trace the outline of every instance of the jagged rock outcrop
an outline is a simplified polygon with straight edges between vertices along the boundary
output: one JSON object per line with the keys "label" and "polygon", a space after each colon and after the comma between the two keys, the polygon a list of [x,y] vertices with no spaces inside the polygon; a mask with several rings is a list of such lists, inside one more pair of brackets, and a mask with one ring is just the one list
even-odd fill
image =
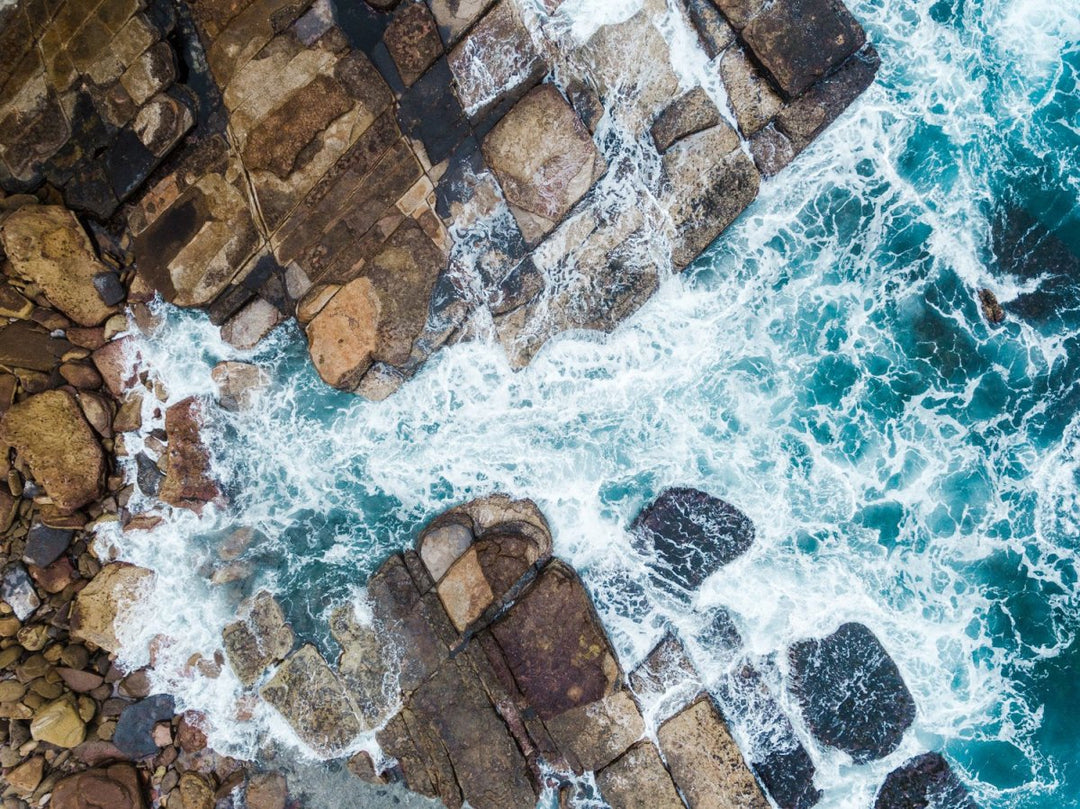
{"label": "jagged rock outcrop", "polygon": [[975,803],[944,757],[937,753],[926,753],[910,759],[887,776],[875,799],[874,809],[978,809]]}

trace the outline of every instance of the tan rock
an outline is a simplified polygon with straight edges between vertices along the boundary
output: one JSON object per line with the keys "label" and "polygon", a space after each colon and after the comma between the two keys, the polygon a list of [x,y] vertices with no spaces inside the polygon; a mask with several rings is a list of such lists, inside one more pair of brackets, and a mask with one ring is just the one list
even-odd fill
{"label": "tan rock", "polygon": [[165,419],[165,428],[168,439],[164,477],[157,495],[165,502],[178,507],[191,508],[197,512],[206,504],[220,497],[220,490],[210,471],[210,454],[201,438],[202,420],[202,404],[194,397],[189,397],[167,408]]}
{"label": "tan rock", "polygon": [[63,748],[76,747],[84,741],[86,734],[85,724],[71,698],[66,697],[47,704],[36,712],[30,726],[32,738]]}
{"label": "tan rock", "polygon": [[648,741],[643,741],[630,749],[619,759],[597,774],[596,781],[603,797],[612,809],[684,809],[684,805],[677,792],[670,776],[664,766],[654,745]]}
{"label": "tan rock", "polygon": [[112,563],[104,566],[87,586],[76,597],[71,614],[71,637],[85,641],[112,652],[118,651],[120,646],[115,629],[115,620],[129,614],[138,603],[144,587],[148,586],[154,576],[152,571],[125,563]]}
{"label": "tan rock", "polygon": [[215,366],[210,376],[218,387],[218,403],[227,410],[236,411],[249,409],[270,384],[270,377],[264,370],[253,364],[235,361],[225,361]]}
{"label": "tan rock", "polygon": [[[50,804],[51,809],[144,809],[146,805],[138,773],[131,764],[114,764],[84,771],[67,777],[56,783]],[[109,744],[98,761],[112,759],[116,753],[116,749]]]}
{"label": "tan rock", "polygon": [[766,809],[769,805],[723,720],[709,696],[705,696],[663,724],[658,731],[660,748],[668,764],[675,782],[686,797],[691,809]]}
{"label": "tan rock", "polygon": [[223,631],[223,641],[227,658],[243,685],[252,685],[272,663],[282,660],[292,648],[295,638],[277,601],[267,591],[259,591],[249,606],[247,616],[242,620],[231,623]]}
{"label": "tan rock", "polygon": [[19,795],[26,796],[31,795],[40,783],[44,772],[44,758],[40,756],[34,756],[6,774],[5,779],[8,785],[13,788]]}
{"label": "tan rock", "polygon": [[104,304],[93,283],[93,276],[108,269],[97,260],[88,237],[73,214],[60,206],[36,206],[26,205],[11,213],[0,226],[0,240],[16,274],[38,285],[52,304],[82,326],[96,326],[116,310]]}
{"label": "tan rock", "polygon": [[28,465],[33,475],[44,487],[58,509],[64,512],[71,512],[99,498],[104,490],[105,459],[100,445],[74,397],[66,391],[56,390],[34,395],[11,407],[0,421],[0,439],[14,447]]}
{"label": "tan rock", "polygon": [[197,773],[189,771],[182,774],[177,785],[182,809],[213,809],[215,803],[213,790],[205,777]]}
{"label": "tan rock", "polygon": [[742,133],[746,137],[750,137],[765,126],[781,108],[782,100],[766,79],[755,67],[744,50],[739,47],[732,47],[726,51],[720,62],[720,71],[730,104]]}
{"label": "tan rock", "polygon": [[644,725],[642,717],[630,693],[623,690],[586,705],[568,711],[544,723],[559,749],[572,763],[577,771],[597,771],[605,767],[621,755],[644,735]]}
{"label": "tan rock", "polygon": [[344,389],[354,388],[363,374],[370,367],[372,355],[377,346],[377,329],[380,306],[372,281],[365,277],[360,277],[342,287],[310,322],[306,330],[312,361],[323,380],[333,387]]}
{"label": "tan rock", "polygon": [[494,602],[495,596],[481,568],[476,548],[469,548],[451,567],[438,586],[439,597],[451,620],[459,632],[464,632],[467,627],[482,616],[485,610]]}
{"label": "tan rock", "polygon": [[221,335],[223,340],[238,349],[247,350],[254,348],[259,342],[286,319],[285,315],[275,306],[263,298],[258,298],[244,307],[225,323],[221,330]]}
{"label": "tan rock", "polygon": [[492,130],[484,140],[483,151],[488,164],[498,177],[508,203],[527,242],[534,244],[558,223],[604,171],[605,165],[583,123],[553,84],[542,84],[526,95]]}

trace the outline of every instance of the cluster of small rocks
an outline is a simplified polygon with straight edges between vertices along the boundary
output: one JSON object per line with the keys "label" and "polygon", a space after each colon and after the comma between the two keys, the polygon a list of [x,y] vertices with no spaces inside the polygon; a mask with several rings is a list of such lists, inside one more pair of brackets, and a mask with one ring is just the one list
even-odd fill
{"label": "cluster of small rocks", "polygon": [[[131,328],[152,326],[153,317],[142,301],[128,297],[133,275],[99,255],[77,218],[63,206],[43,204],[37,196],[0,197],[0,463],[0,729],[4,809],[48,805],[62,809],[144,809],[147,805],[202,809],[228,805],[241,794],[252,809],[284,809],[287,789],[281,776],[255,773],[207,748],[202,718],[195,714],[175,715],[172,697],[151,694],[148,670],[125,672],[116,663],[118,625],[154,574],[140,568],[99,558],[92,546],[92,531],[103,523],[116,521],[129,528],[147,528],[156,518],[128,510],[133,491],[116,459],[125,455],[124,436],[140,428],[148,387],[133,393],[128,360]],[[188,400],[168,408],[155,397],[149,410],[165,420],[158,455],[140,464],[139,487],[154,491],[173,505],[197,508],[220,495],[207,472],[195,402]],[[220,375],[227,403],[241,403],[251,396],[251,374],[241,367],[225,367]]]}

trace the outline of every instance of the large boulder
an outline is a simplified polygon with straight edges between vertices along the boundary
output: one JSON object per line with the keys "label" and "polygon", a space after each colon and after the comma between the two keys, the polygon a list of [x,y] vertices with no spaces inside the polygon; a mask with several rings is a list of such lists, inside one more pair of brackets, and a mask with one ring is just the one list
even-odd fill
{"label": "large boulder", "polygon": [[945,758],[939,754],[930,752],[910,759],[887,776],[878,793],[874,805],[874,809],[978,809],[976,804]]}
{"label": "large boulder", "polygon": [[545,83],[530,91],[488,134],[483,143],[483,156],[498,178],[509,206],[527,243],[535,244],[556,226],[603,172],[605,165],[588,131],[576,113],[553,84]]}
{"label": "large boulder", "polygon": [[201,403],[196,397],[189,397],[167,408],[165,419],[165,428],[167,436],[167,447],[164,479],[161,483],[158,494],[161,500],[174,506],[189,508],[197,512],[207,503],[217,500],[222,494],[211,473],[211,459],[201,435],[203,420]]}
{"label": "large boulder", "polygon": [[295,640],[292,630],[285,621],[284,613],[275,599],[267,591],[260,591],[248,607],[248,613],[245,618],[232,623],[225,627],[222,633],[224,648],[230,664],[243,685],[252,686],[272,663],[282,660],[291,650]]}
{"label": "large boulder", "polygon": [[65,777],[56,783],[49,805],[54,809],[145,809],[146,805],[143,789],[137,772],[132,765],[120,763],[88,770]]}
{"label": "large boulder", "polygon": [[284,716],[301,740],[321,755],[336,756],[344,752],[366,727],[351,697],[339,678],[329,667],[314,646],[309,644],[302,647],[287,658],[277,670],[274,676],[260,691],[262,697]]}
{"label": "large boulder", "polygon": [[174,715],[175,707],[173,697],[165,694],[156,694],[126,706],[118,719],[111,742],[123,753],[133,759],[143,758],[157,753],[159,746],[155,740],[154,730],[157,723],[170,721]]}
{"label": "large boulder", "polygon": [[103,450],[74,396],[65,390],[54,390],[34,395],[11,407],[0,421],[0,440],[14,447],[27,463],[33,476],[42,484],[55,505],[63,512],[70,513],[102,496],[106,468]]}
{"label": "large boulder", "polygon": [[532,586],[491,628],[518,688],[541,719],[546,721],[574,708],[592,703],[614,692],[622,677],[618,662],[581,581],[570,567],[557,560],[545,567]]}
{"label": "large boulder", "polygon": [[710,575],[748,550],[754,539],[754,526],[748,517],[731,504],[698,490],[687,488],[672,488],[664,491],[636,517],[631,526],[633,545],[646,559],[656,581],[667,590],[683,594],[696,590]]}
{"label": "large boulder", "polygon": [[250,409],[270,384],[270,375],[257,365],[236,361],[226,361],[217,364],[212,371],[212,379],[218,387],[218,402],[221,407],[230,411],[240,411]]}
{"label": "large boulder", "polygon": [[70,621],[70,633],[73,638],[91,643],[111,652],[117,652],[121,647],[116,635],[117,618],[124,619],[138,602],[142,592],[155,577],[152,571],[125,563],[112,563],[104,566],[84,589],[80,591],[73,604]]}
{"label": "large boulder", "polygon": [[872,632],[862,624],[852,622],[841,625],[833,634],[820,639],[810,639],[793,644],[789,650],[791,685],[810,730],[819,741],[848,753],[855,761],[860,763],[882,758],[895,750],[914,719],[916,711],[914,700],[895,663]]}
{"label": "large boulder", "polygon": [[0,240],[16,274],[38,285],[52,304],[81,326],[94,326],[105,320],[116,308],[103,303],[94,284],[94,277],[109,270],[95,256],[89,239],[73,213],[62,207],[26,205],[7,216],[0,228]]}
{"label": "large boulder", "polygon": [[722,718],[710,697],[706,695],[663,724],[657,734],[661,749],[676,783],[693,809],[766,809],[769,805]]}

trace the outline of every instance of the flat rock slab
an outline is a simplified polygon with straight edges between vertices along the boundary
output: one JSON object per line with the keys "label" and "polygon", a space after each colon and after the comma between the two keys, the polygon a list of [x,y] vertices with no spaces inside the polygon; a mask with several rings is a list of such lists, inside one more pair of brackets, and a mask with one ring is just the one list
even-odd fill
{"label": "flat rock slab", "polygon": [[165,475],[159,490],[160,499],[173,506],[189,508],[198,512],[207,503],[220,497],[221,492],[211,473],[211,462],[209,452],[201,437],[203,422],[201,401],[194,397],[190,397],[168,407],[165,416],[165,428],[167,436]]}
{"label": "flat rock slab", "polygon": [[68,776],[57,782],[52,794],[50,806],[56,809],[101,809],[105,807],[112,809],[145,809],[146,803],[142,786],[137,772],[133,766],[128,764],[112,764]]}
{"label": "flat rock slab", "polygon": [[617,760],[597,774],[596,783],[605,801],[614,809],[684,809],[685,805],[679,796],[671,777],[660,758],[655,745],[649,741],[643,741],[631,748]]}
{"label": "flat rock slab", "polygon": [[636,517],[631,527],[634,548],[645,555],[654,577],[661,585],[676,592],[690,592],[696,590],[713,573],[746,552],[753,543],[755,533],[753,524],[748,517],[731,504],[698,490],[687,488],[673,488],[664,491]]}
{"label": "flat rock slab", "polygon": [[916,711],[915,703],[895,663],[871,631],[860,623],[845,623],[829,636],[798,642],[789,649],[791,685],[810,730],[819,741],[848,753],[857,763],[882,758],[895,750],[914,719]]}
{"label": "flat rock slab", "polygon": [[260,691],[262,697],[282,714],[296,732],[300,739],[322,755],[333,756],[342,754],[364,729],[356,707],[342,682],[326,663],[314,646],[309,644],[302,647],[285,660],[277,670],[274,676]]}
{"label": "flat rock slab", "polygon": [[901,766],[889,773],[877,795],[873,809],[977,809],[977,806],[944,757],[937,753],[926,753],[908,760]]}
{"label": "flat rock slab", "polygon": [[655,721],[663,721],[690,703],[702,692],[704,685],[682,644],[673,633],[668,633],[629,675],[629,683],[647,715]]}
{"label": "flat rock slab", "polygon": [[578,772],[601,770],[622,754],[643,736],[645,728],[641,714],[632,696],[626,691],[620,691],[601,699],[566,712],[546,721],[546,727],[560,750]]}
{"label": "flat rock slab", "polygon": [[658,730],[660,749],[668,764],[675,782],[687,800],[690,809],[766,809],[769,805],[722,718],[710,697],[704,697],[664,723]]}
{"label": "flat rock slab", "polygon": [[27,463],[33,476],[42,484],[58,509],[67,514],[99,498],[103,491],[106,467],[102,448],[74,396],[62,389],[34,395],[11,407],[0,421],[0,439],[14,447]]}
{"label": "flat rock slab", "polygon": [[249,606],[249,613],[244,619],[231,623],[223,629],[222,638],[226,654],[230,664],[243,685],[249,686],[255,683],[269,665],[283,659],[291,650],[295,640],[294,634],[286,622],[282,609],[275,599],[267,591],[259,591]]}
{"label": "flat rock slab", "polygon": [[[548,720],[570,710],[596,701],[613,692],[621,677],[617,660],[593,609],[591,601],[576,573],[561,561],[553,561],[544,570],[530,589],[489,629],[502,650],[517,686],[541,719]],[[552,622],[552,616],[558,615],[560,621]]]}

